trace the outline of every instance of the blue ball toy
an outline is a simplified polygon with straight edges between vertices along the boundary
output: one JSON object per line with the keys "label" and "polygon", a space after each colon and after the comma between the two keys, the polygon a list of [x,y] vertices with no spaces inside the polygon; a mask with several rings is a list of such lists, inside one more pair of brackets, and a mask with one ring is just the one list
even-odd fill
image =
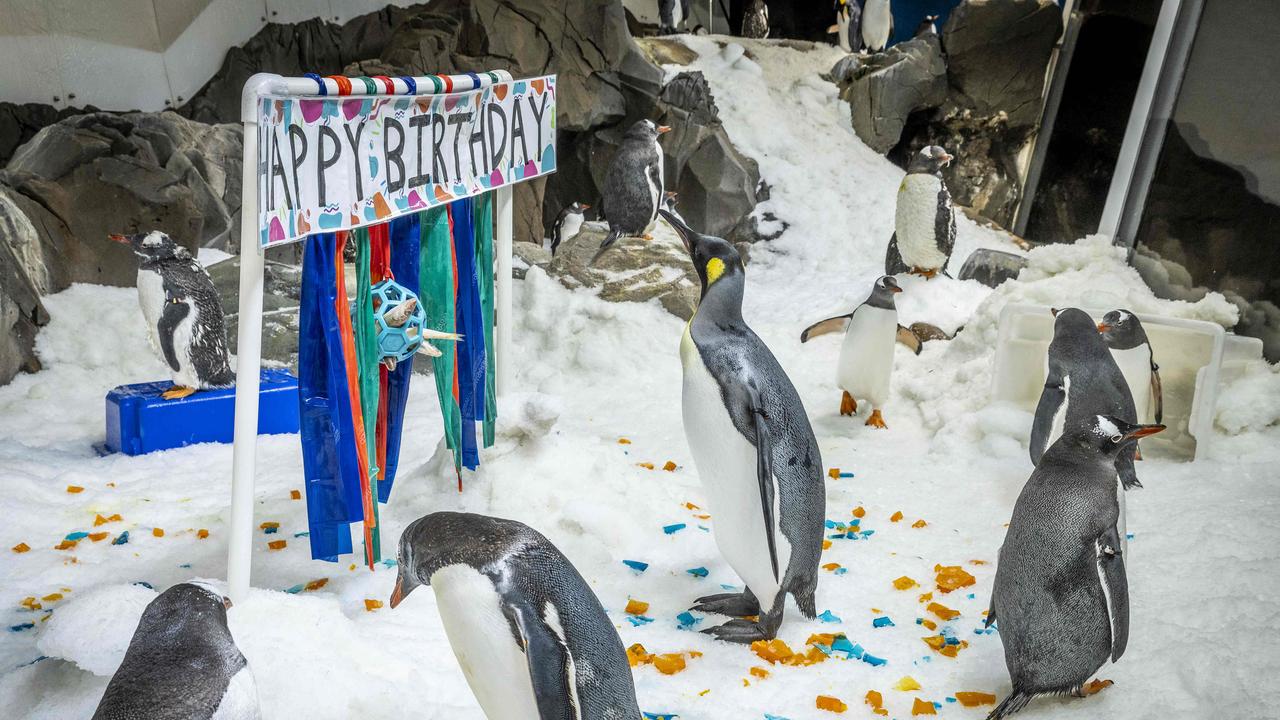
{"label": "blue ball toy", "polygon": [[[393,359],[398,362],[409,359],[417,352],[423,341],[422,331],[426,318],[424,309],[416,294],[393,280],[387,279],[373,286],[371,292],[373,299],[377,341],[381,359]],[[414,306],[402,323],[394,324],[404,312],[403,306],[410,301],[414,301]],[[387,321],[389,314],[393,318],[392,322]]]}

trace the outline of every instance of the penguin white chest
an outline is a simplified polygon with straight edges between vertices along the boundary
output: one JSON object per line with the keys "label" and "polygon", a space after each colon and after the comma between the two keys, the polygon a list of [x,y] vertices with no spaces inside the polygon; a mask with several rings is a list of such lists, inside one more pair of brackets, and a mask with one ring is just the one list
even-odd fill
{"label": "penguin white chest", "polygon": [[209,720],[257,720],[261,717],[258,694],[254,677],[250,668],[247,665],[232,677],[216,710]]}
{"label": "penguin white chest", "polygon": [[658,211],[663,200],[664,191],[663,180],[664,154],[660,143],[655,141],[654,147],[657,157],[656,165],[657,169],[657,182],[647,166],[644,171],[645,181],[648,187],[651,199],[650,211],[651,215],[646,231],[650,232],[658,216]]}
{"label": "penguin white chest", "polygon": [[890,5],[890,0],[867,0],[862,13],[862,31],[864,42],[872,52],[877,52],[885,48],[889,39],[891,29],[892,17]]}
{"label": "penguin white chest", "polygon": [[836,25],[837,31],[837,41],[840,48],[846,52],[851,52],[851,47],[848,36],[849,18],[849,11],[847,7],[841,7],[837,14],[837,21]]}
{"label": "penguin white chest", "polygon": [[937,223],[939,197],[942,188],[942,179],[928,173],[911,173],[905,176],[898,193],[895,217],[895,228],[900,254],[906,266],[929,270],[943,270],[948,258],[938,248]]}
{"label": "penguin white chest", "polygon": [[561,225],[560,232],[560,238],[562,243],[571,239],[579,234],[584,223],[584,215],[579,213],[571,213],[565,217]]}
{"label": "penguin white chest", "polygon": [[538,710],[525,654],[516,642],[502,608],[502,599],[490,578],[467,564],[442,567],[430,579],[446,634],[469,686],[487,717],[496,720],[539,717]]}
{"label": "penguin white chest", "polygon": [[863,305],[853,315],[846,331],[837,368],[837,381],[840,387],[855,398],[869,400],[875,409],[881,407],[888,399],[892,370],[897,327],[896,310]]}
{"label": "penguin white chest", "polygon": [[[771,605],[781,586],[773,574],[759,490],[756,448],[736,428],[723,401],[719,384],[705,366],[687,326],[680,346],[683,371],[682,413],[686,437],[707,497],[717,546],[729,564],[766,608]],[[778,561],[778,578],[784,577],[790,558],[790,546],[784,535],[775,528],[771,529],[775,538]],[[775,491],[774,519],[779,517],[776,499],[781,495]]]}
{"label": "penguin white chest", "polygon": [[140,306],[147,326],[149,342],[156,353],[161,353],[158,332],[158,324],[163,312],[166,295],[164,290],[162,277],[155,271],[140,268],[137,274],[137,287]]}
{"label": "penguin white chest", "polygon": [[1154,422],[1151,392],[1150,349],[1145,343],[1126,350],[1111,350],[1112,356],[1115,360],[1128,386],[1133,398],[1138,422],[1143,423]]}

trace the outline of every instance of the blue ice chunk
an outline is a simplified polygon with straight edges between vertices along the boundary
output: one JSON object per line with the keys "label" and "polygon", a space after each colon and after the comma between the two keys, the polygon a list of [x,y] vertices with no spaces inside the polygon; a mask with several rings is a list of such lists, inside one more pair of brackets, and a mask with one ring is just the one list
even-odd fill
{"label": "blue ice chunk", "polygon": [[30,622],[26,622],[18,624],[9,626],[9,632],[19,632],[33,628],[34,628],[34,623]]}
{"label": "blue ice chunk", "polygon": [[293,594],[297,594],[301,592],[305,589],[305,584],[297,584],[285,590],[286,593]]}
{"label": "blue ice chunk", "polygon": [[774,715],[768,713],[764,713],[764,720],[790,720],[790,719],[782,716]]}
{"label": "blue ice chunk", "polygon": [[869,537],[875,533],[875,529],[870,529],[868,530],[864,530],[860,533],[864,538]]}
{"label": "blue ice chunk", "polygon": [[873,627],[877,628],[888,627],[894,627],[895,625],[893,621],[887,616],[882,616],[873,619]]}
{"label": "blue ice chunk", "polygon": [[847,568],[843,567],[838,567],[833,572],[834,575],[842,575],[847,573]]}
{"label": "blue ice chunk", "polygon": [[698,526],[697,524],[698,529],[704,532],[710,532],[710,528],[704,525],[699,524]]}
{"label": "blue ice chunk", "polygon": [[970,593],[967,595],[968,599],[975,599],[975,595],[974,593]]}
{"label": "blue ice chunk", "polygon": [[301,532],[297,532],[292,536],[296,538],[309,537],[310,533],[309,531],[303,531]]}
{"label": "blue ice chunk", "polygon": [[864,653],[861,658],[865,662],[873,666],[878,667],[887,664],[887,660],[874,656],[869,653]]}
{"label": "blue ice chunk", "polygon": [[673,713],[664,713],[642,712],[643,718],[646,720],[676,720],[679,716]]}
{"label": "blue ice chunk", "polygon": [[121,545],[125,544],[129,542],[129,531],[122,531],[119,536],[112,541],[112,545]]}
{"label": "blue ice chunk", "polygon": [[819,620],[825,623],[841,623],[842,619],[834,614],[829,609],[823,611],[818,617]]}
{"label": "blue ice chunk", "polygon": [[695,568],[691,568],[685,571],[689,574],[696,577],[703,578],[707,577],[709,573],[705,567],[697,567]]}
{"label": "blue ice chunk", "polygon": [[154,586],[149,583],[145,581],[134,581],[133,585],[139,586],[154,590]]}
{"label": "blue ice chunk", "polygon": [[397,558],[387,558],[383,560],[382,559],[381,564],[388,568],[397,567]]}
{"label": "blue ice chunk", "polygon": [[633,626],[637,627],[654,622],[653,618],[641,615],[632,615],[627,617],[628,620]]}
{"label": "blue ice chunk", "polygon": [[1126,533],[1126,539],[1131,540],[1135,537],[1133,533]]}
{"label": "blue ice chunk", "polygon": [[730,591],[737,591],[741,589],[737,586],[730,584],[725,584],[723,583],[719,586],[723,589]]}
{"label": "blue ice chunk", "polygon": [[683,523],[677,523],[675,524],[667,525],[662,528],[665,534],[670,535],[675,533],[685,528],[687,524]]}
{"label": "blue ice chunk", "polygon": [[276,534],[278,531],[278,526],[267,526],[262,528],[265,535]]}
{"label": "blue ice chunk", "polygon": [[856,647],[845,635],[837,635],[833,642],[831,648],[832,652],[843,652],[848,656],[852,656]]}
{"label": "blue ice chunk", "polygon": [[686,611],[677,615],[676,618],[680,629],[689,629],[701,622],[701,618],[692,615],[692,613]]}
{"label": "blue ice chunk", "polygon": [[953,703],[957,702],[957,698],[949,696],[945,698],[945,701],[949,703]]}
{"label": "blue ice chunk", "polygon": [[185,564],[181,564],[177,567],[181,568],[188,569],[192,567],[193,566],[189,563],[183,563]]}
{"label": "blue ice chunk", "polygon": [[649,566],[649,564],[644,562],[632,560],[622,560],[623,564],[630,568],[638,573],[643,573]]}
{"label": "blue ice chunk", "polygon": [[839,473],[839,478],[850,478],[855,477],[855,474],[852,472],[843,472]]}

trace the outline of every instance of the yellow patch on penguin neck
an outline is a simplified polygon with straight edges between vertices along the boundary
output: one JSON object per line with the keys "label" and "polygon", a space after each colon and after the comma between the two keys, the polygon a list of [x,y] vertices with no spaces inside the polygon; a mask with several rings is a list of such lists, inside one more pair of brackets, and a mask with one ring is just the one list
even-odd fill
{"label": "yellow patch on penguin neck", "polygon": [[719,258],[711,258],[706,265],[706,274],[708,286],[717,281],[723,274],[726,268],[724,261]]}

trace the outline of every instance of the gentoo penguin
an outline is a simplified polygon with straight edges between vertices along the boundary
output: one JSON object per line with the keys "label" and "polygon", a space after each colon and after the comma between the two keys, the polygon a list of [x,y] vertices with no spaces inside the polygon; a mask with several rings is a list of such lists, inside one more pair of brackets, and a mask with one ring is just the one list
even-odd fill
{"label": "gentoo penguin", "polygon": [[171,369],[174,386],[161,395],[165,400],[186,397],[199,390],[231,386],[235,380],[229,364],[225,319],[217,292],[207,271],[186,249],[178,245],[164,232],[153,231],[128,236],[111,235],[111,240],[129,245],[140,259],[137,283],[139,301],[148,329],[148,336],[153,349]]}
{"label": "gentoo penguin", "polygon": [[953,204],[941,171],[954,158],[940,146],[927,146],[912,157],[905,176],[898,189],[895,216],[895,229],[886,254],[885,274],[912,273],[930,279],[940,272],[944,273],[955,244],[956,228]]}
{"label": "gentoo penguin", "polygon": [[1162,423],[1162,387],[1158,365],[1144,328],[1138,317],[1128,310],[1121,309],[1108,312],[1097,326],[1125,378],[1133,397],[1139,420],[1144,422]]}
{"label": "gentoo penguin", "polygon": [[769,23],[768,8],[765,0],[751,0],[744,12],[742,23],[741,34],[744,38],[762,39],[767,38],[769,33]]}
{"label": "gentoo penguin", "polygon": [[936,22],[939,15],[927,15],[921,20],[916,29],[913,37],[918,37],[926,35],[938,35],[937,31]]}
{"label": "gentoo penguin", "polygon": [[859,0],[835,0],[834,5],[836,16],[836,23],[828,28],[828,34],[837,34],[837,44],[844,52],[855,53],[861,51],[863,43],[861,31],[861,22],[862,8]]}
{"label": "gentoo penguin", "polygon": [[389,606],[396,608],[419,585],[431,585],[449,642],[469,685],[487,717],[497,720],[522,718],[604,720],[640,718],[628,660],[623,645],[597,597],[566,557],[542,535],[520,522],[468,513],[436,512],[415,520],[406,528],[399,541],[398,576]]}
{"label": "gentoo penguin", "polygon": [[[1034,416],[1029,449],[1032,463],[1038,466],[1047,447],[1065,432],[1092,423],[1095,416],[1101,414],[1118,417],[1128,423],[1137,424],[1135,408],[1127,383],[1091,318],[1082,309],[1053,310],[1056,317],[1053,339],[1048,348],[1046,382]],[[1135,443],[1120,449],[1115,458],[1115,468],[1120,482],[1116,490],[1122,543],[1127,544],[1126,502],[1123,491],[1141,486],[1134,467]]]}
{"label": "gentoo penguin", "polygon": [[863,8],[861,26],[863,41],[869,53],[877,53],[886,49],[893,33],[893,17],[891,5],[891,0],[866,0]]}
{"label": "gentoo penguin", "polygon": [[800,338],[803,344],[813,337],[843,329],[845,335],[837,368],[837,382],[843,391],[840,409],[841,415],[854,415],[857,410],[857,397],[871,401],[873,410],[865,424],[878,428],[886,428],[881,413],[881,407],[888,399],[893,362],[894,347],[899,330],[894,295],[902,291],[892,276],[883,276],[876,281],[869,297],[851,313],[818,322],[803,331]]}
{"label": "gentoo penguin", "polygon": [[252,671],[236,645],[227,625],[227,612],[231,602],[203,583],[192,582],[175,585],[157,596],[144,611],[121,664],[110,681],[92,720],[131,720],[138,717],[156,720],[246,720],[260,718],[257,690]]}
{"label": "gentoo penguin", "polygon": [[1000,553],[986,625],[997,622],[1013,690],[988,716],[989,720],[1005,717],[1023,708],[1036,695],[1082,693],[1084,685],[1109,657],[1114,663],[1125,652],[1129,628],[1127,583],[1114,487],[1114,465],[1120,453],[1131,452],[1135,440],[1162,430],[1162,425],[1137,425],[1112,415],[1097,415],[1083,420],[1048,449],[1018,496]]}
{"label": "gentoo penguin", "polygon": [[553,224],[550,250],[554,255],[561,243],[572,238],[578,234],[585,220],[585,211],[592,206],[575,201],[561,210]]}
{"label": "gentoo penguin", "polygon": [[658,126],[648,119],[638,121],[628,130],[607,171],[603,188],[602,211],[611,229],[591,262],[593,262],[621,237],[645,235],[657,216],[664,194],[663,165],[663,151],[658,141],[659,136],[671,130],[668,126]]}
{"label": "gentoo penguin", "polygon": [[704,631],[728,641],[744,643],[774,638],[782,621],[786,594],[791,592],[805,618],[815,617],[815,594],[824,523],[825,499],[820,451],[799,394],[774,356],[741,316],[746,273],[737,250],[724,239],[696,233],[674,215],[664,212],[663,217],[679,232],[701,281],[701,299],[681,338],[680,353],[683,370],[682,410],[685,433],[708,499],[717,546],[747,586],[744,592],[701,597],[694,609],[742,618]]}

